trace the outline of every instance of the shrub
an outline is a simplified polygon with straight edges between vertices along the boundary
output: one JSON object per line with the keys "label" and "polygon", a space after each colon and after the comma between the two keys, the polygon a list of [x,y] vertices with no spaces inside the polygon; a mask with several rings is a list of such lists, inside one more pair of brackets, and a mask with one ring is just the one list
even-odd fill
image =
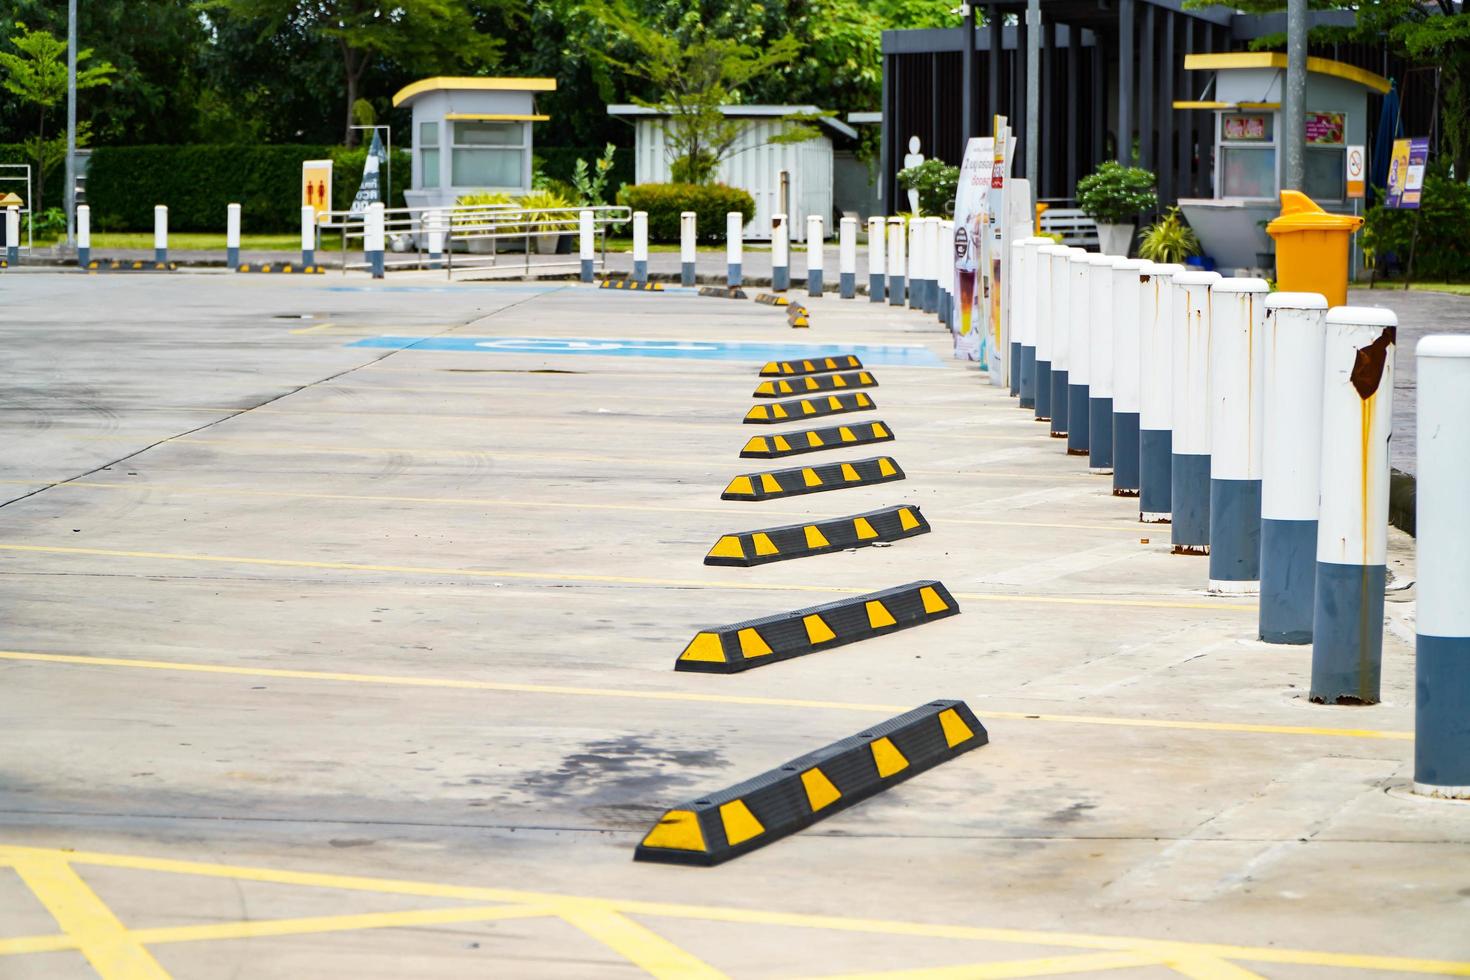
{"label": "shrub", "polygon": [[[1452,281],[1470,279],[1470,243],[1464,232],[1470,225],[1470,185],[1433,173],[1425,176],[1418,220],[1419,226],[1413,273],[1415,279]],[[1389,209],[1380,205],[1370,208],[1367,214],[1363,240],[1364,249],[1372,254],[1380,271],[1391,264],[1403,269],[1407,264],[1416,219],[1414,210]]]}
{"label": "shrub", "polygon": [[624,187],[618,194],[618,203],[634,210],[647,211],[650,242],[678,242],[680,238],[680,216],[683,211],[695,211],[698,241],[716,243],[724,240],[727,212],[740,211],[748,223],[755,215],[755,203],[750,194],[741,189],[721,184],[671,184],[643,184]]}
{"label": "shrub", "polygon": [[560,231],[576,230],[578,226],[577,218],[563,214],[552,214],[548,212],[574,207],[574,203],[561,194],[553,190],[538,190],[522,196],[517,202],[520,207],[532,211],[529,220],[533,222],[548,221],[554,219],[561,219],[545,225],[532,225],[533,229],[539,233],[552,233]]}
{"label": "shrub", "polygon": [[956,196],[959,177],[959,168],[945,164],[942,160],[931,158],[916,166],[899,171],[897,181],[905,190],[912,189],[919,191],[919,204],[921,213],[925,215],[952,215]]}
{"label": "shrub", "polygon": [[1184,220],[1176,205],[1170,208],[1165,216],[1145,229],[1141,237],[1138,251],[1141,258],[1160,263],[1183,263],[1187,257],[1200,254],[1201,248],[1197,236]]}
{"label": "shrub", "polygon": [[1078,181],[1076,192],[1079,207],[1097,222],[1107,224],[1132,224],[1140,212],[1151,210],[1157,204],[1155,175],[1147,169],[1123,166],[1115,161],[1103,162],[1092,174]]}

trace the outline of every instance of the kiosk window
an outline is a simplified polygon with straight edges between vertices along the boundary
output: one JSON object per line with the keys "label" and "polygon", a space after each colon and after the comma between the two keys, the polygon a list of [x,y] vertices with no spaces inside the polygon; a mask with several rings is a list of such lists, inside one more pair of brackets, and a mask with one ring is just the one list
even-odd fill
{"label": "kiosk window", "polygon": [[439,124],[435,122],[422,122],[419,127],[420,169],[421,187],[434,188],[440,186]]}
{"label": "kiosk window", "polygon": [[1341,201],[1345,199],[1345,149],[1338,147],[1323,147],[1307,146],[1304,157],[1304,192],[1315,201]]}
{"label": "kiosk window", "polygon": [[527,149],[525,142],[525,123],[473,122],[455,121],[453,125],[452,166],[452,184],[456,187],[495,187],[514,188],[521,186]]}
{"label": "kiosk window", "polygon": [[1277,195],[1276,152],[1274,136],[1275,114],[1263,113],[1222,113],[1220,120],[1220,196],[1227,198],[1273,198]]}

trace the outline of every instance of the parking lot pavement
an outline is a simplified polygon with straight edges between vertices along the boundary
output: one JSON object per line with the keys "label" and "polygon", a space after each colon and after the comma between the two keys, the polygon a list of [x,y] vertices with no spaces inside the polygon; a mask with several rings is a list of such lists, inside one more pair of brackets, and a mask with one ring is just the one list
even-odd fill
{"label": "parking lot pavement", "polygon": [[[448,285],[437,279],[32,276],[6,280],[0,531],[0,977],[527,976],[976,976],[1300,977],[1470,975],[1470,806],[1412,798],[1412,590],[1391,597],[1382,705],[1348,708],[1306,704],[1310,650],[1257,644],[1252,600],[1206,596],[1204,560],[1170,555],[1167,527],[1150,526],[973,369],[948,358],[949,338],[920,314],[828,297],[812,304],[812,328],[791,331],[780,309],[683,293],[616,293],[568,284]],[[665,811],[942,697],[966,700],[991,741],[799,832],[712,869],[633,862],[633,849]],[[961,615],[731,675],[675,672],[674,662],[696,631],[932,578],[948,587]],[[762,361],[812,350],[855,350],[878,381],[871,409],[817,424],[882,420],[894,441],[783,460],[738,459],[746,439],[790,428],[742,424]],[[742,568],[701,563],[720,536],[890,506],[917,505],[933,531],[885,545]],[[897,460],[905,480],[757,502],[719,499],[735,475],[880,455]],[[1392,532],[1395,575],[1412,580],[1412,541]]]}

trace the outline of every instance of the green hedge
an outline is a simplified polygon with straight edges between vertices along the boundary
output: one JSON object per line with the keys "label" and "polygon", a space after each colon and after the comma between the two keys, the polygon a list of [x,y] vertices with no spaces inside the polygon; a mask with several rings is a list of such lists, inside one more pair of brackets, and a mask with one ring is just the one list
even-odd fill
{"label": "green hedge", "polygon": [[680,216],[683,211],[695,211],[698,240],[709,243],[723,242],[726,234],[726,214],[733,211],[740,211],[748,222],[755,216],[755,203],[748,191],[719,184],[703,185],[670,183],[632,185],[624,187],[618,194],[618,203],[648,213],[649,241],[677,243],[680,239]]}
{"label": "green hedge", "polygon": [[[347,208],[358,187],[366,150],[305,144],[297,145],[202,145],[99,147],[93,151],[88,170],[87,195],[96,229],[108,231],[151,230],[155,205],[168,205],[171,231],[223,232],[227,205],[233,201],[242,204],[242,227],[245,232],[281,232],[299,228],[301,163],[306,159],[334,159],[333,207]],[[393,206],[403,207],[402,190],[409,184],[410,158],[408,151],[395,149],[393,156]]]}
{"label": "green hedge", "polygon": [[1407,264],[1416,219],[1419,223],[1417,246],[1414,255],[1413,278],[1422,281],[1458,281],[1470,279],[1470,240],[1466,236],[1466,229],[1470,227],[1470,184],[1429,173],[1425,180],[1418,219],[1414,210],[1390,209],[1377,205],[1368,211],[1363,240],[1364,247],[1373,251],[1381,271],[1392,260],[1401,272]]}

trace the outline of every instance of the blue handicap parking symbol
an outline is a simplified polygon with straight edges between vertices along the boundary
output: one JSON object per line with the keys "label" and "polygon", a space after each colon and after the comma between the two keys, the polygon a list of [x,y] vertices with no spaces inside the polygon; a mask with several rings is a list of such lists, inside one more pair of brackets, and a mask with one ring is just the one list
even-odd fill
{"label": "blue handicap parking symbol", "polygon": [[347,346],[423,351],[465,351],[487,353],[640,357],[756,362],[849,354],[857,354],[866,366],[941,366],[942,360],[922,345],[813,344],[595,338],[529,337],[419,337],[381,336],[357,341]]}

